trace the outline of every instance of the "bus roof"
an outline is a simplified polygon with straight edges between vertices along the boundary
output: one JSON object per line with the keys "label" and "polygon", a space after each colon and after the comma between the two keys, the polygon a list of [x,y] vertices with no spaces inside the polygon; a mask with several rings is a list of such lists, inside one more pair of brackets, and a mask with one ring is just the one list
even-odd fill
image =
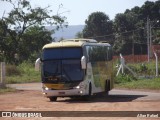
{"label": "bus roof", "polygon": [[80,47],[85,44],[91,44],[89,43],[96,44],[101,44],[106,45],[106,44],[110,46],[110,44],[106,43],[98,43],[96,40],[92,39],[66,39],[64,40],[63,40],[59,42],[54,42],[44,45],[43,49],[49,48],[53,48],[66,47]]}

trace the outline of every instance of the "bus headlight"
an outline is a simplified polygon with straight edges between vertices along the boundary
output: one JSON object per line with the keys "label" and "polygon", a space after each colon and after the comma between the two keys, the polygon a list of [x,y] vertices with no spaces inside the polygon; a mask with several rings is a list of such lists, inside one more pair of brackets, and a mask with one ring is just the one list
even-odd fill
{"label": "bus headlight", "polygon": [[50,88],[46,87],[45,86],[45,90],[52,90]]}
{"label": "bus headlight", "polygon": [[80,86],[77,86],[74,88],[79,89],[80,89]]}
{"label": "bus headlight", "polygon": [[83,85],[79,85],[73,88],[78,89],[85,87]]}

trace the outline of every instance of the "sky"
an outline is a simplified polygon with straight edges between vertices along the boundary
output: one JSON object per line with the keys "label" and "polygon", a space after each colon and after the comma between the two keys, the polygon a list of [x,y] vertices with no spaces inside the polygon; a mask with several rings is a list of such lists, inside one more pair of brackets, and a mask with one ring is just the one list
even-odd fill
{"label": "sky", "polygon": [[[85,21],[91,13],[99,11],[104,13],[109,16],[110,19],[113,20],[116,14],[119,13],[124,13],[126,9],[130,9],[136,6],[137,6],[141,7],[144,3],[146,0],[29,0],[32,6],[33,7],[37,7],[39,6],[44,8],[48,6],[49,4],[50,8],[48,9],[53,10],[53,15],[58,13],[59,14],[62,16],[65,16],[67,19],[68,25],[84,25],[85,23]],[[12,9],[12,5],[9,4],[5,2],[0,1],[0,18],[2,18],[4,11],[5,11],[4,17],[5,16],[7,16],[7,13]],[[148,0],[150,1],[158,1],[156,0]]]}

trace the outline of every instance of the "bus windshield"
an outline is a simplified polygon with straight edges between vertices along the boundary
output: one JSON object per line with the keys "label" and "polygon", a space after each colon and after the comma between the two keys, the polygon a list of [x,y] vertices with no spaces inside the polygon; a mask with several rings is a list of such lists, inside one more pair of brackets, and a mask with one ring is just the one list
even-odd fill
{"label": "bus windshield", "polygon": [[[54,48],[52,49],[44,49],[42,56],[42,69],[44,78],[43,81],[48,82],[72,82],[81,81],[83,78],[83,70],[81,69],[81,65],[80,61],[82,56],[82,49],[80,48]],[[57,79],[51,80],[47,78],[50,78],[53,77]]]}
{"label": "bus windshield", "polygon": [[80,59],[82,55],[82,51],[81,48],[55,48],[51,49],[44,49],[42,57],[42,60],[52,60],[55,59],[53,60],[58,59]]}

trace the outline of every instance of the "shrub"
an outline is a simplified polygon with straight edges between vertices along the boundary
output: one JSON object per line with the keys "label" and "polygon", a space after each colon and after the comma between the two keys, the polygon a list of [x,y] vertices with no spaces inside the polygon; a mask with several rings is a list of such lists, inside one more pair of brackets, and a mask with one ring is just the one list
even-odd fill
{"label": "shrub", "polygon": [[34,70],[34,64],[30,62],[25,62],[24,60],[24,62],[18,65],[19,66],[11,65],[7,65],[7,70],[6,83],[10,84],[15,83],[20,83],[35,82],[40,82],[41,78],[40,77],[40,72]]}
{"label": "shrub", "polygon": [[14,65],[6,65],[6,75],[8,76],[17,75],[21,75],[21,73],[19,69]]}
{"label": "shrub", "polygon": [[34,65],[30,62],[26,62],[28,61],[21,63],[18,67],[22,73],[30,76],[30,75],[34,75],[35,71],[34,69]]}
{"label": "shrub", "polygon": [[137,80],[135,77],[129,74],[119,74],[119,75],[115,77],[115,82],[116,84],[130,82],[134,80]]}

